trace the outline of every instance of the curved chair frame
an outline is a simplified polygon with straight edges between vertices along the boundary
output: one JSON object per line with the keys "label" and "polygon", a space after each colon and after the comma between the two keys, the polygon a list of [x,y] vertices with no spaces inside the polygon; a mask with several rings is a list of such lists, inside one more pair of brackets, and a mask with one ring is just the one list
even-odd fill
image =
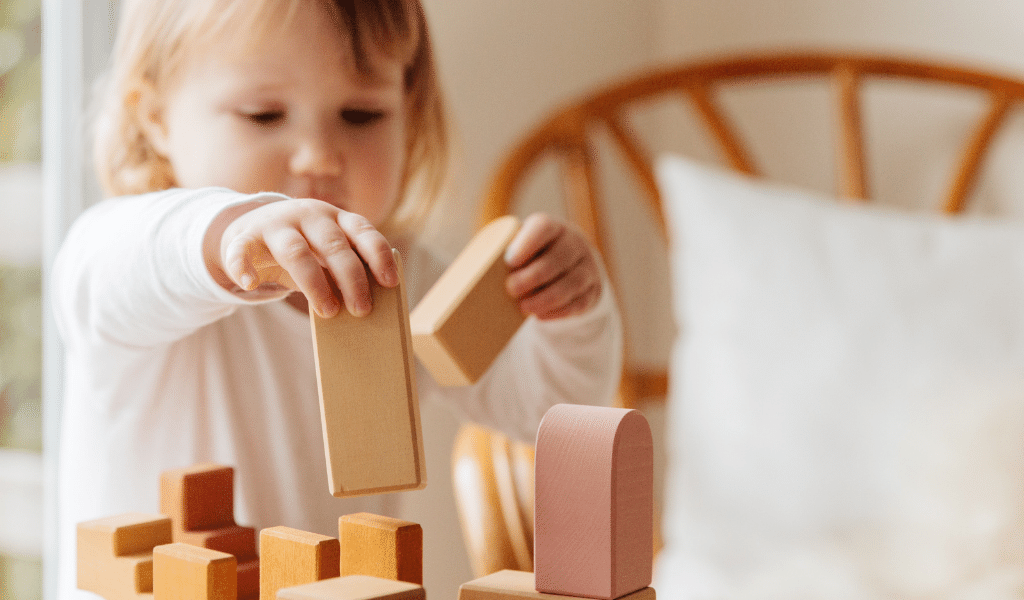
{"label": "curved chair frame", "polygon": [[[867,200],[870,187],[866,171],[861,115],[861,89],[865,79],[883,78],[942,83],[976,89],[988,95],[989,106],[967,142],[943,203],[944,211],[954,213],[963,209],[994,136],[1005,122],[1010,108],[1024,97],[1024,81],[977,70],[928,62],[855,54],[797,53],[755,55],[700,62],[655,71],[611,85],[564,107],[531,131],[507,156],[492,179],[484,197],[480,225],[512,211],[523,180],[541,161],[554,157],[561,166],[565,185],[565,203],[571,219],[578,224],[606,258],[613,254],[600,217],[602,199],[595,172],[595,145],[590,133],[600,124],[606,127],[657,218],[663,234],[665,227],[660,198],[648,153],[628,125],[623,109],[635,102],[672,94],[690,102],[732,168],[749,175],[760,176],[760,170],[715,95],[717,86],[734,82],[802,77],[831,79],[835,89],[840,195]],[[667,388],[666,372],[646,370],[627,364],[624,369],[620,396],[623,406],[633,407],[643,398],[664,398]],[[613,284],[617,287],[613,266],[607,261]]]}
{"label": "curved chair frame", "polygon": [[[665,233],[661,201],[648,153],[627,123],[625,108],[635,102],[662,96],[674,96],[689,102],[730,165],[738,171],[757,176],[761,172],[715,95],[721,84],[791,78],[830,79],[834,87],[840,195],[856,199],[870,198],[861,115],[862,84],[868,79],[894,79],[946,84],[978,90],[988,97],[988,107],[965,144],[942,204],[943,212],[959,213],[965,206],[993,140],[1013,107],[1024,97],[1024,80],[946,64],[849,53],[782,53],[734,57],[690,63],[654,71],[615,83],[565,105],[537,126],[507,154],[486,190],[479,225],[512,211],[522,183],[538,164],[551,159],[559,163],[564,181],[564,199],[568,213],[606,258],[613,255],[601,218],[602,200],[596,172],[596,146],[591,134],[599,126],[606,127]],[[505,568],[532,570],[532,478],[522,476],[532,472],[532,449],[476,426],[465,426],[457,439],[453,460],[457,503],[475,574],[480,576]],[[625,407],[635,407],[640,399],[664,397],[667,390],[667,373],[624,365],[619,401]],[[614,287],[618,287],[613,265],[606,262]]]}

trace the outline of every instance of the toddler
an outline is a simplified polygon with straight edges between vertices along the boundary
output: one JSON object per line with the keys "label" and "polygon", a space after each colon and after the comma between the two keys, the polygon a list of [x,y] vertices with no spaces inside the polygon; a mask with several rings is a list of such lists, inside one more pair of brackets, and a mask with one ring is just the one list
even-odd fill
{"label": "toddler", "polygon": [[[87,210],[69,231],[54,271],[54,311],[67,350],[66,391],[60,472],[61,599],[75,597],[75,523],[128,511],[157,512],[159,472],[207,460],[235,466],[237,521],[259,528],[283,525],[334,536],[339,515],[359,511],[394,512],[393,495],[337,500],[328,491],[307,309],[327,318],[344,309],[359,317],[370,312],[369,277],[390,288],[398,283],[390,248],[398,247],[406,261],[407,291],[413,306],[444,268],[412,238],[417,225],[431,208],[445,175],[447,146],[444,111],[422,8],[416,0],[124,0],[112,65],[98,100],[94,137],[97,167],[110,198]],[[541,213],[528,217],[504,256],[511,270],[506,290],[531,316],[489,372],[473,387],[442,389],[418,366],[419,398],[443,402],[464,417],[531,440],[546,409],[556,402],[608,404],[614,395],[621,361],[621,327],[608,285],[594,253],[576,229]],[[277,263],[288,276],[269,281],[262,266]]]}

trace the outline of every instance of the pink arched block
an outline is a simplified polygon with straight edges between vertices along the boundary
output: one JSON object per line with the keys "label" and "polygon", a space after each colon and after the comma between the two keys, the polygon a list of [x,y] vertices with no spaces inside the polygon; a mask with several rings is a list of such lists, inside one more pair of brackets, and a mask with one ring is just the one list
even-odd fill
{"label": "pink arched block", "polygon": [[535,546],[534,558],[537,592],[608,600],[620,597],[651,585],[653,550],[653,445],[649,424],[639,411],[626,409],[561,404],[553,407],[546,413],[538,432],[536,455]]}

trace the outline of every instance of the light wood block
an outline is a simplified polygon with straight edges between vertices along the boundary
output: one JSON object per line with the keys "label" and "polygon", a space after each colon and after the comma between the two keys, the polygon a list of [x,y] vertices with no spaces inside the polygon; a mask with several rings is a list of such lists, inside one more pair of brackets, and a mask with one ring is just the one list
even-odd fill
{"label": "light wood block", "polygon": [[[458,600],[571,600],[572,596],[556,595],[535,591],[535,579],[533,573],[509,570],[503,570],[466,583],[460,586]],[[656,593],[653,588],[647,587],[626,595],[618,600],[656,600]]]}
{"label": "light wood block", "polygon": [[339,539],[341,550],[341,575],[367,575],[422,585],[422,527],[417,523],[366,513],[356,513],[339,518]]}
{"label": "light wood block", "polygon": [[234,471],[232,467],[208,463],[166,471],[161,474],[160,489],[160,508],[162,513],[172,518],[175,532],[200,531],[224,528],[235,525],[234,516]]}
{"label": "light wood block", "polygon": [[503,258],[505,250],[521,225],[514,216],[505,216],[494,220],[479,231],[411,313],[411,327],[416,355],[439,384],[447,386],[469,385],[475,382],[489,367],[526,318],[506,290],[505,285],[509,272]]}
{"label": "light wood block", "polygon": [[153,588],[153,547],[172,542],[172,528],[170,519],[164,516],[138,513],[126,513],[121,515],[80,523],[77,527],[77,588],[98,594],[107,600],[134,600],[151,596]]}
{"label": "light wood block", "polygon": [[548,410],[538,430],[535,473],[535,547],[534,564],[537,592],[610,600],[649,586],[652,578],[653,548],[653,446],[649,425],[639,410],[559,404]]}
{"label": "light wood block", "polygon": [[343,309],[334,317],[325,320],[310,310],[312,326],[330,492],[336,497],[357,496],[423,488],[426,484],[425,462],[403,270],[399,253],[394,251],[401,283],[395,288],[380,287],[370,275],[373,309],[368,316],[356,318]]}
{"label": "light wood block", "polygon": [[344,576],[280,590],[277,596],[278,600],[425,600],[425,591],[421,586],[404,582],[362,575]]}
{"label": "light wood block", "polygon": [[153,554],[154,600],[235,600],[239,597],[237,589],[237,559],[229,554],[186,544],[175,543],[156,547]]}
{"label": "light wood block", "polygon": [[262,566],[260,570],[260,600],[275,600],[279,589],[337,577],[340,575],[340,548],[338,539],[286,527],[275,527],[261,530],[260,547]]}

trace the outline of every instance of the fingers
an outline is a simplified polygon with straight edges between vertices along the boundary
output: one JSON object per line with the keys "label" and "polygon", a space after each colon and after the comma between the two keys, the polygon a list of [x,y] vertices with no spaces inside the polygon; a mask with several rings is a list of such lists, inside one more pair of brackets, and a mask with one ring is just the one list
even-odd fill
{"label": "fingers", "polygon": [[601,279],[596,257],[589,245],[578,231],[545,215],[533,215],[527,219],[506,253],[506,258],[512,271],[506,283],[507,291],[517,302],[524,313],[536,315],[539,319],[553,319],[583,313],[597,303],[602,289]]}
{"label": "fingers", "polygon": [[246,214],[226,230],[222,262],[229,277],[246,291],[271,281],[301,291],[307,298],[312,309],[325,318],[333,316],[344,306],[354,316],[366,316],[372,308],[367,269],[381,285],[392,287],[398,284],[397,267],[389,243],[366,219],[316,200],[294,200],[278,202]]}

